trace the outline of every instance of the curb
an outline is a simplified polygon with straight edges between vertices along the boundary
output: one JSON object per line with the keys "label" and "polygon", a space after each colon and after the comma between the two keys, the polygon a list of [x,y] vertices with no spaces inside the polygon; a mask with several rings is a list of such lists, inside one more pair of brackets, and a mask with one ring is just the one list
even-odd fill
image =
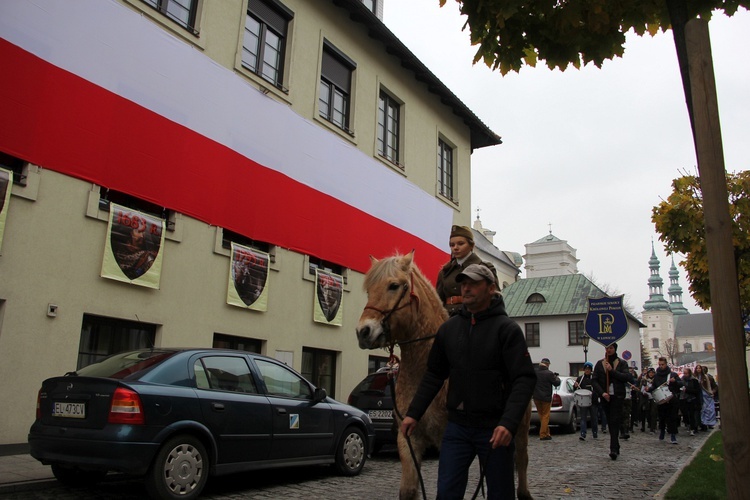
{"label": "curb", "polygon": [[0,494],[16,493],[20,492],[40,490],[49,488],[57,484],[59,484],[55,478],[51,478],[49,479],[41,479],[0,484]]}
{"label": "curb", "polygon": [[719,430],[719,427],[717,426],[709,432],[702,446],[695,449],[686,462],[681,466],[679,470],[674,473],[670,478],[654,496],[653,498],[663,498],[668,492],[687,466],[689,466],[697,455],[700,452],[707,441],[713,434]]}

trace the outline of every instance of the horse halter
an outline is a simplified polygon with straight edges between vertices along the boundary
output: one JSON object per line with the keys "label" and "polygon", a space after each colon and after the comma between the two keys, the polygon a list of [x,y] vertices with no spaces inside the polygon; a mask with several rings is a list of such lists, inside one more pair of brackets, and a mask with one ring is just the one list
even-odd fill
{"label": "horse halter", "polygon": [[[388,337],[390,337],[390,327],[389,320],[393,313],[411,305],[413,298],[419,308],[419,297],[413,292],[413,273],[410,273],[410,284],[406,283],[403,284],[401,294],[398,300],[391,309],[387,311],[368,305],[364,307],[365,310],[370,309],[380,313],[383,317],[380,322],[383,330]],[[409,301],[401,305],[401,303],[405,296],[407,291],[410,291],[409,296]],[[391,349],[395,343],[396,342],[391,342]]]}

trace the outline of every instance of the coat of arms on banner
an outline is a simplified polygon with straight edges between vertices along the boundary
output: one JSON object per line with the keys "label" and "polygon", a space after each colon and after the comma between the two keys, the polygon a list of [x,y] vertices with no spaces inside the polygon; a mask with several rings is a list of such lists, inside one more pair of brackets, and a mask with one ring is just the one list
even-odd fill
{"label": "coat of arms on banner", "polygon": [[13,180],[13,173],[12,171],[0,168],[0,248],[2,244],[6,220],[8,212]]}
{"label": "coat of arms on banner", "polygon": [[160,277],[164,243],[164,220],[154,216],[111,203],[110,208],[110,216],[101,276],[107,278],[153,288],[159,288]]}
{"label": "coat of arms on banner", "polygon": [[268,292],[267,287],[270,257],[268,253],[263,252],[231,242],[231,251],[229,281],[227,299],[228,304],[259,311],[267,311]]}
{"label": "coat of arms on banner", "polygon": [[314,309],[314,321],[341,326],[343,313],[342,303],[343,299],[343,277],[339,275],[316,269],[316,279]]}
{"label": "coat of arms on banner", "polygon": [[606,347],[618,341],[626,335],[629,327],[623,304],[624,294],[616,297],[588,298],[588,312],[584,324],[585,332],[590,338]]}

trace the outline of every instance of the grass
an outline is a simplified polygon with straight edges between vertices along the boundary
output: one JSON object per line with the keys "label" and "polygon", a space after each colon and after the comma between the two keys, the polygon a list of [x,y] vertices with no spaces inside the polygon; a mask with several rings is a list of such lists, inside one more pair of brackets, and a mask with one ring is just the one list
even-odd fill
{"label": "grass", "polygon": [[674,484],[663,498],[670,500],[695,499],[708,500],[718,500],[727,498],[725,478],[725,469],[723,447],[720,431],[712,433],[692,461],[682,472]]}

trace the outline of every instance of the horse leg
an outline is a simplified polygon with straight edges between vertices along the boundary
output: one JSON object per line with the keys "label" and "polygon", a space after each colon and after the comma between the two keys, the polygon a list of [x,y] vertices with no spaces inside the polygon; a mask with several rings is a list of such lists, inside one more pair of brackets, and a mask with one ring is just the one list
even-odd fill
{"label": "horse leg", "polygon": [[[421,467],[422,457],[424,450],[424,445],[419,444],[422,440],[418,438],[418,433],[413,434],[410,438],[414,455],[413,459],[406,439],[400,432],[397,438],[398,450],[402,468],[401,479],[399,493],[399,500],[418,500],[422,498],[417,467]],[[414,463],[414,458],[416,458],[417,464]]]}
{"label": "horse leg", "polygon": [[528,457],[528,445],[531,410],[530,403],[518,428],[515,438],[515,458],[518,477],[517,495],[518,499],[525,500],[532,500],[528,485],[528,478],[527,471],[529,458]]}

